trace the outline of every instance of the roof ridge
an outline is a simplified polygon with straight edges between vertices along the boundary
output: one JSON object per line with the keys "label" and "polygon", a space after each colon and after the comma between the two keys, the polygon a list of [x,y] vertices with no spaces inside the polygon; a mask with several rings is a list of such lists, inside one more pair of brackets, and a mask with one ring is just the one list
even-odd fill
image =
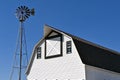
{"label": "roof ridge", "polygon": [[67,35],[72,37],[73,38],[88,44],[93,46],[96,47],[109,51],[118,55],[120,55],[120,52],[114,50],[103,46],[98,44],[84,39],[77,36],[73,35],[69,33],[67,33],[63,31],[53,27],[46,24],[45,25],[45,26],[51,28],[53,30],[61,32]]}

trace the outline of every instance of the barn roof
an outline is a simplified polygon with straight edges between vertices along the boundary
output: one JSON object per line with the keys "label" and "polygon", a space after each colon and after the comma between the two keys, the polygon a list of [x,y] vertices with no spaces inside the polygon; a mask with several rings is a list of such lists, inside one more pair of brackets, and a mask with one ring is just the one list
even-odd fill
{"label": "barn roof", "polygon": [[[77,50],[81,59],[84,64],[89,65],[96,67],[97,67],[108,70],[120,73],[120,53],[110,49],[104,47],[91,42],[78,37],[65,32],[54,28],[50,26],[46,25],[45,24],[44,31],[44,36],[38,43],[34,48],[34,50],[37,45],[42,43],[47,35],[52,31],[55,31],[64,35],[66,35],[70,36],[73,40]],[[29,74],[34,58],[35,54],[33,50],[32,56],[28,65],[26,72],[26,74]]]}

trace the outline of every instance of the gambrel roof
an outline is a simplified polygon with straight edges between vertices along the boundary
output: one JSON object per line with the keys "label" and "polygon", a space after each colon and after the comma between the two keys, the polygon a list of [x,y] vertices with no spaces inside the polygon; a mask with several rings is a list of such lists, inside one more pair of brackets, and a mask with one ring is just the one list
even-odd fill
{"label": "gambrel roof", "polygon": [[[77,50],[81,59],[83,63],[84,64],[100,68],[116,72],[120,73],[120,53],[107,48],[101,46],[85,40],[70,34],[63,31],[59,30],[47,25],[45,25],[44,30],[44,36],[38,43],[34,48],[35,51],[36,46],[42,43],[47,35],[52,31],[55,31],[61,34],[70,36],[73,40]],[[33,50],[32,56],[28,65],[27,69],[26,74],[30,74],[29,73],[31,69],[32,64],[35,56],[35,52]]]}

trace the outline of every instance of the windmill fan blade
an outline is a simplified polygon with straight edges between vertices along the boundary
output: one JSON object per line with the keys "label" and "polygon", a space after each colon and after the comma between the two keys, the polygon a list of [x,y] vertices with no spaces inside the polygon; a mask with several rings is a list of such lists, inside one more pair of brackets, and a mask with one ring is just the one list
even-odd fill
{"label": "windmill fan blade", "polygon": [[21,8],[22,9],[24,9],[22,5]]}
{"label": "windmill fan blade", "polygon": [[26,18],[29,18],[27,17],[29,16],[25,15]]}
{"label": "windmill fan blade", "polygon": [[23,15],[21,21],[25,21],[26,19]]}
{"label": "windmill fan blade", "polygon": [[23,17],[24,17],[22,14],[21,21],[23,21]]}
{"label": "windmill fan blade", "polygon": [[27,10],[25,11],[30,13],[30,9]]}
{"label": "windmill fan blade", "polygon": [[18,9],[21,9],[19,6]]}
{"label": "windmill fan blade", "polygon": [[23,18],[23,21],[27,20],[26,19],[25,15]]}
{"label": "windmill fan blade", "polygon": [[22,16],[19,16],[19,20],[21,21],[22,20]]}
{"label": "windmill fan blade", "polygon": [[28,7],[25,7],[25,10],[28,10]]}
{"label": "windmill fan blade", "polygon": [[26,7],[27,6],[23,6],[25,10]]}
{"label": "windmill fan blade", "polygon": [[26,10],[26,6],[23,6],[23,10]]}
{"label": "windmill fan blade", "polygon": [[30,16],[29,12],[28,14],[25,15]]}
{"label": "windmill fan blade", "polygon": [[26,14],[30,14],[30,11],[26,11]]}
{"label": "windmill fan blade", "polygon": [[26,14],[30,14],[30,11],[26,11]]}

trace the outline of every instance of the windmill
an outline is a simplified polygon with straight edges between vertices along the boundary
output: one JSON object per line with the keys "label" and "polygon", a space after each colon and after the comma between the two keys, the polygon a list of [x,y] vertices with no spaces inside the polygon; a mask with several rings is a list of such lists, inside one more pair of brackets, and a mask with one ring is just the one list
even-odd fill
{"label": "windmill", "polygon": [[14,60],[12,68],[12,71],[10,75],[10,80],[25,80],[25,73],[24,75],[26,67],[28,62],[27,53],[27,47],[26,43],[25,30],[23,26],[24,21],[28,18],[30,17],[28,16],[34,15],[35,11],[34,13],[34,7],[33,9],[29,9],[29,8],[25,6],[21,6],[16,9],[16,13],[15,14],[20,23],[19,34],[17,42],[16,50],[14,56]]}

